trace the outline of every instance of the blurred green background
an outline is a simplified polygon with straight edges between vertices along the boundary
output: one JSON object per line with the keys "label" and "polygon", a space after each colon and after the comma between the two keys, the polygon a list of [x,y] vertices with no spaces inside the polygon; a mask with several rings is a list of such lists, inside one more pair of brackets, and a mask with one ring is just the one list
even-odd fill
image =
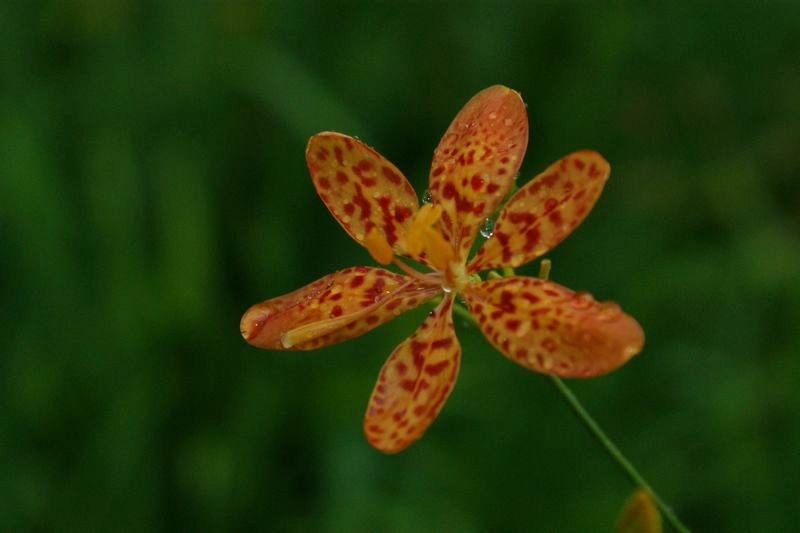
{"label": "blurred green background", "polygon": [[287,292],[337,269],[372,261],[334,222],[312,188],[303,157],[308,136],[324,129],[357,135],[398,165],[422,194],[433,149],[455,113],[478,90],[500,82],[520,91],[528,104],[531,138],[521,181],[575,148],[597,148],[614,168],[605,193],[586,223],[551,254],[554,280],[618,302],[642,323],[648,338],[644,352],[612,376],[570,383],[593,414],[684,520],[699,531],[796,531],[800,469],[800,189],[797,159],[800,138],[800,10],[796,2],[639,4],[505,3],[138,2],[134,0],[0,3],[0,439],[0,531],[48,530],[501,531],[608,531],[632,487],[580,424],[545,378],[522,369],[494,352],[473,327],[457,323],[464,353],[459,382],[439,418],[423,439],[396,457],[371,450],[361,431],[363,411],[383,360],[416,326],[427,309],[409,314],[355,341],[310,353],[263,352],[249,346],[239,337],[238,320],[249,304]]}

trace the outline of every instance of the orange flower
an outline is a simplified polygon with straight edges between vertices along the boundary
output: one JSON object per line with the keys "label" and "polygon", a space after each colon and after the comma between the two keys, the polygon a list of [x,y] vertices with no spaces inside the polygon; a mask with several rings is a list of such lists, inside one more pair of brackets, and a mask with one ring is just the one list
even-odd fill
{"label": "orange flower", "polygon": [[[481,223],[494,212],[511,187],[527,147],[528,129],[526,110],[519,93],[502,86],[493,86],[475,95],[456,116],[434,153],[429,186],[431,202],[420,206],[415,191],[402,173],[391,163],[359,140],[339,133],[324,132],[311,137],[305,154],[317,193],[341,226],[381,264],[395,263],[406,275],[379,268],[357,267],[336,272],[290,294],[254,305],[242,316],[241,333],[251,345],[269,349],[314,349],[355,337],[443,293],[443,299],[419,328],[394,350],[382,368],[363,421],[367,440],[384,452],[398,452],[420,437],[438,414],[454,384],[459,368],[461,349],[453,329],[452,308],[459,293],[489,342],[508,358],[535,371],[569,377],[592,377],[615,369],[641,350],[645,338],[639,324],[612,303],[598,303],[585,293],[576,293],[553,282],[521,276],[481,280],[479,272],[508,266],[517,267],[543,255],[571,232],[593,207],[609,174],[609,164],[595,151],[579,151],[562,158],[514,194],[500,212],[492,235],[469,262],[467,258]],[[420,273],[398,258],[407,257],[432,269],[430,273]]]}

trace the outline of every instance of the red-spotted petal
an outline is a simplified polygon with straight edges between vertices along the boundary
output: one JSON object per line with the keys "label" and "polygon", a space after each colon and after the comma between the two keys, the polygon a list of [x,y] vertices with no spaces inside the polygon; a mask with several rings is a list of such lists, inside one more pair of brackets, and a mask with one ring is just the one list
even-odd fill
{"label": "red-spotted petal", "polygon": [[526,110],[520,94],[506,87],[497,85],[484,90],[475,95],[455,117],[434,153],[430,177],[429,189],[433,202],[443,205],[442,229],[456,249],[461,260],[466,259],[480,223],[493,213],[509,189],[523,159],[528,141],[528,123]]}
{"label": "red-spotted petal", "polygon": [[437,287],[423,287],[415,280],[380,268],[354,267],[328,275],[294,292],[256,304],[246,311],[242,318],[240,328],[243,336],[250,344],[262,348],[279,350],[288,349],[309,350],[336,343],[361,335],[430,299],[438,293]]}
{"label": "red-spotted petal", "polygon": [[502,209],[494,226],[493,236],[484,243],[468,267],[469,273],[504,266],[518,267],[542,255],[561,241],[584,219],[596,202],[610,173],[609,163],[595,151],[578,151],[567,156],[553,164],[519,190]]}
{"label": "red-spotted petal", "polygon": [[377,228],[397,253],[403,253],[400,242],[418,209],[417,195],[405,176],[391,163],[370,147],[355,138],[335,132],[322,132],[310,138],[306,151],[306,160],[315,188],[328,209],[347,232],[360,244],[364,245],[364,239],[373,227]]}
{"label": "red-spotted petal", "polygon": [[448,295],[443,301],[427,318],[414,334],[397,347],[383,366],[369,402],[364,423],[366,438],[375,448],[391,453],[400,451],[419,438],[433,421],[442,407],[455,382],[459,368],[461,350],[454,331],[452,316],[453,297]]}
{"label": "red-spotted petal", "polygon": [[642,350],[645,335],[638,323],[612,302],[598,303],[588,293],[578,293],[554,283],[530,277],[511,277],[496,280],[490,280],[468,286],[464,293],[469,308],[488,340],[500,351],[512,360],[530,369],[545,373],[568,377],[587,377],[606,373],[620,366]]}

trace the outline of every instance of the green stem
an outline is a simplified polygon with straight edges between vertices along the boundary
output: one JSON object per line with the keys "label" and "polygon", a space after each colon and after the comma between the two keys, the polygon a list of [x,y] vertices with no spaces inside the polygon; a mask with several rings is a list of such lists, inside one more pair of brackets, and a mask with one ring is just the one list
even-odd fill
{"label": "green stem", "polygon": [[460,305],[453,305],[453,312],[458,315],[470,322],[474,324],[475,322],[473,317],[471,313],[467,309]]}
{"label": "green stem", "polygon": [[601,428],[591,415],[587,412],[571,389],[557,376],[549,375],[550,380],[562,395],[575,413],[587,428],[604,447],[615,461],[633,482],[648,491],[666,519],[675,530],[681,533],[688,533],[689,530],[674,513],[671,508],[667,505]]}
{"label": "green stem", "polygon": [[[681,521],[667,504],[661,498],[601,428],[591,415],[587,412],[571,389],[558,377],[554,375],[548,375],[551,381],[568,403],[574,412],[585,426],[591,432],[630,479],[637,485],[648,491],[669,524],[679,533],[689,533],[689,529]],[[459,305],[454,305],[454,312],[475,325],[475,320],[468,310]],[[549,260],[543,260],[540,266],[540,279],[548,279],[551,265]],[[514,269],[507,267],[503,269],[503,276],[514,276]]]}

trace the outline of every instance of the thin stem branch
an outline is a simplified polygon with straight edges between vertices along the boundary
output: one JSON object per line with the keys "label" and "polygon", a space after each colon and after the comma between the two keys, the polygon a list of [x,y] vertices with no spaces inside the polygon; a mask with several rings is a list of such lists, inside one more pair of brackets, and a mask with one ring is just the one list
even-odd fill
{"label": "thin stem branch", "polygon": [[689,530],[674,513],[671,508],[667,505],[601,428],[591,415],[587,412],[571,389],[558,376],[548,375],[551,381],[586,427],[604,447],[614,460],[633,482],[648,491],[666,519],[675,530],[681,533],[688,533]]}
{"label": "thin stem branch", "polygon": [[[584,425],[606,450],[613,459],[631,480],[635,484],[648,491],[669,524],[679,533],[689,533],[689,529],[675,514],[669,506],[665,503],[633,465],[600,427],[599,425],[583,406],[577,397],[572,391],[558,376],[548,375],[549,379],[561,394]],[[454,305],[454,312],[474,324],[475,320],[468,310],[459,305]],[[543,260],[540,266],[540,279],[549,279],[551,264],[549,260]],[[503,276],[514,276],[514,269],[507,267],[503,269]]]}
{"label": "thin stem branch", "polygon": [[454,313],[460,316],[470,322],[474,324],[474,318],[470,312],[465,308],[461,305],[455,304],[453,308]]}

